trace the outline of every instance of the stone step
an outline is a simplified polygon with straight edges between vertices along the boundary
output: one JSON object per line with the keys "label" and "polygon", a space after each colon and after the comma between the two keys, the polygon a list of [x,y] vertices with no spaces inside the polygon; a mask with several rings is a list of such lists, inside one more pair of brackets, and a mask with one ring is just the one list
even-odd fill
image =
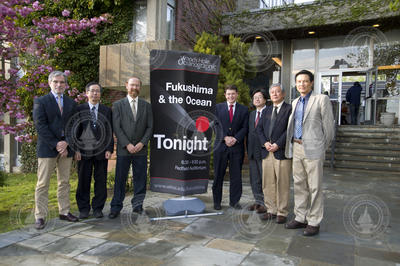
{"label": "stone step", "polygon": [[[394,157],[399,158],[400,156],[400,152],[387,149],[383,150],[379,149],[361,149],[351,148],[335,147],[335,154],[345,154],[357,156],[375,156]],[[327,149],[326,156],[330,156],[331,154],[331,149]]]}
{"label": "stone step", "polygon": [[362,143],[382,144],[396,144],[396,145],[400,144],[400,138],[385,137],[379,138],[371,138],[362,136],[356,137],[357,136],[351,137],[337,136],[336,138],[336,142],[339,143],[357,143],[355,144]]}
{"label": "stone step", "polygon": [[[337,160],[355,161],[362,162],[370,163],[368,162],[385,163],[391,163],[400,164],[400,156],[396,157],[392,156],[372,155],[346,154],[342,154],[336,153],[334,157],[336,161]],[[330,159],[330,157],[328,158],[326,159]]]}
{"label": "stone step", "polygon": [[[365,169],[361,168],[359,169],[355,168],[341,167],[336,166],[334,169],[335,172],[343,172],[344,176],[347,172],[347,174],[352,173],[365,173],[365,176],[377,176],[381,177],[383,176],[386,178],[400,178],[400,173],[395,171],[383,171],[380,169],[375,170],[369,169]],[[323,171],[328,171],[331,169],[329,164],[325,163],[324,165],[326,170]]]}
{"label": "stone step", "polygon": [[[400,174],[400,164],[375,163],[367,162],[369,163],[363,162],[357,162],[345,160],[335,160],[334,163],[334,167],[341,168],[353,169],[357,169],[372,170],[386,172],[384,171],[395,172],[399,172]],[[324,165],[328,167],[330,166],[330,162],[328,161],[329,160],[325,161]]]}
{"label": "stone step", "polygon": [[400,145],[398,144],[382,144],[372,143],[374,144],[368,143],[344,143],[339,142],[335,143],[335,153],[338,148],[348,149],[367,150],[390,150],[394,152],[400,152]]}
{"label": "stone step", "polygon": [[353,137],[362,138],[381,139],[389,138],[394,139],[400,140],[400,131],[398,132],[357,132],[353,131],[355,132],[337,132],[336,137],[344,137],[355,138]]}
{"label": "stone step", "polygon": [[380,126],[381,125],[371,126],[372,125],[364,126],[352,126],[342,125],[344,126],[339,126],[337,129],[338,132],[371,132],[369,133],[378,132],[400,132],[400,125],[394,125],[390,127]]}

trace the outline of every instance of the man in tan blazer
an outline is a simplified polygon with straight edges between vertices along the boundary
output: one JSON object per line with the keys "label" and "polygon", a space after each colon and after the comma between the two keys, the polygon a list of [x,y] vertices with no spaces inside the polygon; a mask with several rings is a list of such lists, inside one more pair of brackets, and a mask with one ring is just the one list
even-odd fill
{"label": "man in tan blazer", "polygon": [[328,96],[321,94],[317,95],[313,94],[313,85],[314,77],[312,73],[306,70],[302,70],[296,74],[295,79],[296,83],[296,87],[301,96],[294,100],[292,104],[292,113],[289,119],[287,131],[286,146],[285,154],[287,158],[293,158],[294,200],[294,209],[295,219],[284,226],[289,229],[305,228],[303,236],[312,236],[319,233],[319,225],[323,217],[323,200],[322,187],[323,165],[325,157],[325,151],[329,147],[334,135],[334,126],[335,126],[331,103]]}

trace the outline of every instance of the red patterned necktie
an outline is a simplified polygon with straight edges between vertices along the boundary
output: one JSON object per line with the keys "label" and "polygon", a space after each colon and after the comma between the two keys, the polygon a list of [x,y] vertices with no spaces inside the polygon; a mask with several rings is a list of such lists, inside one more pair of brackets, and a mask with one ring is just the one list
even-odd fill
{"label": "red patterned necktie", "polygon": [[257,111],[257,116],[255,122],[255,126],[256,128],[260,119],[260,111]]}
{"label": "red patterned necktie", "polygon": [[230,105],[229,114],[230,121],[232,124],[233,116],[233,105]]}

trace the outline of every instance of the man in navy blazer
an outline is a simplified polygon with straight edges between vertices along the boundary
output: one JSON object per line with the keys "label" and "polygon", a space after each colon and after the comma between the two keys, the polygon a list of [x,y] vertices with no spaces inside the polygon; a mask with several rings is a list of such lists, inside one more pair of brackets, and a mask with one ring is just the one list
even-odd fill
{"label": "man in navy blazer", "polygon": [[221,209],[223,182],[226,170],[229,162],[230,184],[230,206],[237,209],[241,208],[239,203],[242,192],[242,184],[241,173],[244,154],[244,143],[248,130],[248,108],[236,102],[238,95],[238,88],[234,85],[226,85],[224,94],[228,102],[221,103],[216,105],[216,115],[221,126],[222,130],[222,141],[214,146],[214,180],[212,188],[213,192],[214,209],[219,210]]}
{"label": "man in navy blazer", "polygon": [[289,190],[291,168],[292,162],[285,157],[286,134],[288,121],[292,109],[290,104],[284,102],[285,93],[280,83],[270,85],[269,93],[273,105],[267,107],[264,111],[258,126],[257,131],[259,137],[260,143],[264,146],[262,150],[263,185],[264,199],[268,212],[263,215],[260,219],[267,220],[276,219],[275,222],[281,224],[286,222],[286,218],[288,214]]}
{"label": "man in navy blazer", "polygon": [[[76,193],[76,199],[80,214],[78,218],[84,219],[89,217],[89,213],[92,208],[94,218],[100,218],[104,216],[102,212],[107,196],[107,175],[108,159],[110,159],[114,149],[114,142],[112,132],[112,113],[110,108],[100,103],[101,93],[102,89],[99,83],[91,82],[85,86],[88,102],[77,106],[77,113],[79,113],[79,125],[77,135],[77,149],[75,154],[75,158],[78,162],[78,185]],[[94,196],[90,205],[90,192],[92,173],[94,174]]]}
{"label": "man in navy blazer", "polygon": [[58,188],[57,193],[60,219],[72,222],[78,221],[78,218],[70,213],[70,200],[69,202],[70,186],[69,181],[72,158],[74,154],[69,145],[69,141],[66,137],[68,134],[67,124],[74,113],[76,106],[75,101],[63,94],[67,84],[67,77],[63,72],[57,71],[53,71],[48,78],[49,85],[51,89],[50,94],[34,99],[33,118],[38,137],[37,144],[38,170],[38,180],[35,191],[35,229],[43,229],[45,226],[45,219],[48,214],[48,191],[50,182],[50,178],[56,167],[57,171]]}

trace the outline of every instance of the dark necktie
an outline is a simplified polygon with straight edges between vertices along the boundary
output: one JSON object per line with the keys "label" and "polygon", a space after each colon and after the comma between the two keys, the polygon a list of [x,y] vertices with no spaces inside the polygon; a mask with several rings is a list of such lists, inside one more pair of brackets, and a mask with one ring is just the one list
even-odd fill
{"label": "dark necktie", "polygon": [[255,122],[255,126],[256,128],[260,119],[260,111],[257,111],[257,116]]}
{"label": "dark necktie", "polygon": [[232,124],[233,116],[233,105],[230,105],[229,114],[230,121]]}
{"label": "dark necktie", "polygon": [[277,111],[278,107],[276,106],[274,106],[273,112],[272,112],[270,125],[269,130],[269,137],[271,141],[271,137],[272,131],[273,130],[277,115]]}
{"label": "dark necktie", "polygon": [[90,112],[92,123],[95,128],[96,126],[96,119],[97,121],[96,116],[95,110],[96,112],[96,108],[97,107],[93,106]]}

